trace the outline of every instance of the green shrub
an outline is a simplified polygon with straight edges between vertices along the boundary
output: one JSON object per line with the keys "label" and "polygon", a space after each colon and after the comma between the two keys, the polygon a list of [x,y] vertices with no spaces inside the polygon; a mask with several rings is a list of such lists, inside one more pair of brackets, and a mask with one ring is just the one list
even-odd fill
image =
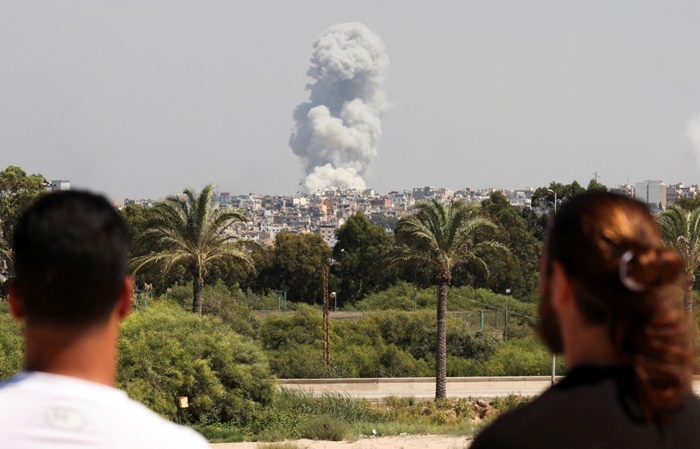
{"label": "green shrub", "polygon": [[471,401],[469,401],[463,398],[461,398],[455,403],[454,408],[456,415],[464,420],[472,420],[474,417],[474,407]]}
{"label": "green shrub", "polygon": [[244,437],[239,428],[230,423],[226,424],[215,423],[217,424],[213,424],[202,426],[194,426],[195,429],[201,434],[211,443],[219,443],[240,442],[244,441]]}
{"label": "green shrub", "polygon": [[281,389],[274,397],[272,401],[268,406],[258,410],[254,418],[250,420],[245,430],[247,434],[253,435],[255,439],[263,441],[280,441],[286,439],[298,439],[304,435],[304,427],[311,418],[322,416],[331,416],[343,422],[348,423],[362,421],[380,421],[384,419],[384,415],[374,410],[366,400],[353,399],[346,395],[334,394],[329,393],[318,396],[308,393],[285,389]]}
{"label": "green shrub", "polygon": [[530,402],[531,398],[530,397],[512,394],[507,395],[509,396],[501,397],[496,397],[491,401],[491,405],[499,411],[499,413],[504,413],[515,409]]}
{"label": "green shrub", "polygon": [[349,426],[344,422],[333,416],[325,415],[311,417],[307,420],[302,427],[301,432],[302,437],[314,440],[337,441],[341,441],[348,437],[350,432]]}
{"label": "green shrub", "polygon": [[[420,295],[419,307],[424,307],[427,305],[425,300],[426,290],[420,290],[416,291],[413,284],[401,282],[384,291],[372,294],[357,303],[355,307],[358,310],[368,311],[387,310],[403,310],[405,311],[414,310],[414,296],[417,302]],[[434,295],[435,290],[432,289]]]}
{"label": "green shrub", "polygon": [[387,406],[397,409],[409,407],[414,406],[416,403],[415,397],[412,396],[406,397],[393,396],[386,397],[385,402]]}
{"label": "green shrub", "polygon": [[0,302],[0,379],[9,378],[21,370],[23,365],[23,343],[22,328],[19,322],[14,319],[10,316],[9,309],[7,302]]}
{"label": "green shrub", "polygon": [[[283,295],[278,296],[274,291],[268,291],[263,295],[256,295],[251,289],[247,289],[242,299],[245,304],[250,308],[254,310],[285,310],[285,305]],[[296,310],[296,304],[288,301],[286,305],[287,310]]]}
{"label": "green shrub", "polygon": [[297,313],[285,315],[271,315],[262,323],[259,333],[259,338],[264,349],[271,350],[278,350],[290,346],[301,344],[309,345],[322,339],[322,314],[320,310],[300,303],[297,307]]}
{"label": "green shrub", "polygon": [[[213,284],[204,286],[202,294],[202,313],[219,317],[223,322],[229,325],[238,333],[250,337],[255,337],[260,324],[254,315],[252,310],[247,304],[246,296],[238,287],[230,289],[220,280]],[[188,284],[184,286],[175,286],[167,293],[166,298],[181,306],[185,310],[190,311],[192,307],[192,285]]]}
{"label": "green shrub", "polygon": [[287,379],[304,379],[309,378],[316,379],[333,377],[333,373],[325,367],[323,361],[321,344],[309,345],[301,345],[289,346],[277,351],[266,351],[267,356],[272,370],[277,377]]}
{"label": "green shrub", "polygon": [[481,376],[523,376],[546,375],[551,372],[551,355],[534,336],[522,339],[510,340],[499,345],[493,356],[480,365],[481,369],[475,374]]}
{"label": "green shrub", "polygon": [[168,289],[164,297],[164,298],[172,301],[179,305],[186,310],[192,310],[192,306],[193,294],[192,284],[185,285],[176,285]]}
{"label": "green shrub", "polygon": [[301,427],[307,415],[302,414],[288,409],[281,409],[273,404],[257,412],[255,418],[250,420],[245,429],[246,433],[253,436],[253,439],[261,441],[281,441],[287,439],[297,439],[301,438]]}
{"label": "green shrub", "polygon": [[495,332],[491,330],[477,330],[470,326],[468,322],[458,317],[448,317],[447,330],[447,347],[449,356],[457,356],[470,359],[481,360],[488,359],[495,351],[498,344],[501,340],[501,336],[499,332]]}
{"label": "green shrub", "polygon": [[297,413],[316,416],[325,415],[331,415],[348,422],[361,421],[382,420],[382,414],[374,410],[369,402],[365,400],[352,398],[350,396],[336,393],[324,393],[318,396],[304,392],[286,389],[281,389],[275,397],[271,405],[274,409],[292,411]]}
{"label": "green shrub", "polygon": [[184,395],[190,397],[190,406],[187,410],[186,419],[190,422],[203,425],[218,422],[231,422],[243,426],[258,407],[271,401],[273,393],[273,382],[266,357],[252,341],[238,334],[216,317],[201,316],[184,311],[178,306],[157,300],[151,305],[132,314],[122,325],[119,347],[117,382],[132,397],[164,416],[173,419],[176,413],[175,396]]}

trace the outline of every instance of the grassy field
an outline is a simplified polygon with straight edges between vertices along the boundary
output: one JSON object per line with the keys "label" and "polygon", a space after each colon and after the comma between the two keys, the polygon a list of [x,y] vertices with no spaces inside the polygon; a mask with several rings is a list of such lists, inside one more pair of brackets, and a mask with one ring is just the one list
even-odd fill
{"label": "grassy field", "polygon": [[278,442],[303,438],[317,440],[340,441],[352,441],[369,436],[389,436],[427,434],[440,434],[465,436],[474,435],[483,425],[502,413],[526,403],[530,398],[515,395],[488,401],[467,399],[436,401],[418,401],[413,398],[388,397],[383,403],[372,404],[367,401],[329,393],[319,396],[283,389],[268,406],[245,428],[219,424],[211,426],[194,427],[212,442],[230,442],[251,441]]}

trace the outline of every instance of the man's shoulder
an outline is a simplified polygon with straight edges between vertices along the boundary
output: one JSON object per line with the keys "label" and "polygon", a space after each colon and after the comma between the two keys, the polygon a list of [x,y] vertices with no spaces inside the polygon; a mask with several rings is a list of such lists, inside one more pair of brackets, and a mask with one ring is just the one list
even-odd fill
{"label": "man's shoulder", "polygon": [[128,422],[130,426],[140,438],[151,441],[159,447],[181,448],[192,448],[209,447],[208,443],[201,435],[190,428],[176,424],[165,419],[142,404],[131,399],[127,398],[119,411],[119,418],[124,424]]}
{"label": "man's shoulder", "polygon": [[129,398],[125,392],[114,388],[77,379],[44,374],[22,373],[0,385],[0,400],[14,404],[11,408],[0,409],[0,433],[5,438],[18,442],[17,447],[33,447],[32,442],[36,435],[49,435],[53,440],[63,442],[50,447],[69,447],[73,444],[89,443],[91,447],[112,447],[188,449],[208,449],[209,445],[203,437],[191,429],[173,423],[163,418],[142,404]]}

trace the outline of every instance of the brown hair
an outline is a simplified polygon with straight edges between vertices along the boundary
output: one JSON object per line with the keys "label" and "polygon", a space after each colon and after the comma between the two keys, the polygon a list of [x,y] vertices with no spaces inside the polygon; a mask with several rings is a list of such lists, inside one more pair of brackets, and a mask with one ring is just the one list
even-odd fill
{"label": "brown hair", "polygon": [[[559,261],[572,280],[579,309],[590,323],[607,326],[615,350],[623,362],[632,366],[635,378],[636,395],[644,420],[667,421],[672,410],[678,407],[683,396],[689,392],[694,358],[694,352],[689,323],[680,300],[681,290],[679,286],[682,264],[677,254],[662,245],[660,232],[655,219],[642,203],[619,195],[598,192],[578,196],[563,205],[551,224],[545,248],[547,261]],[[546,343],[555,351],[559,349],[546,330],[542,329],[541,333]]]}

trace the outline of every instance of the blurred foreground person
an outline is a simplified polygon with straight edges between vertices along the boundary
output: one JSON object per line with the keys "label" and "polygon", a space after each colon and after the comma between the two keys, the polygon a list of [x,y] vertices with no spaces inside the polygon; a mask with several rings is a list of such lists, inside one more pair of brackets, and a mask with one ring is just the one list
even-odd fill
{"label": "blurred foreground person", "polygon": [[146,449],[165,448],[199,449],[210,448],[205,439],[194,431],[165,420],[114,387],[119,322],[130,313],[133,279],[126,274],[127,242],[125,225],[117,211],[102,197],[83,192],[65,191],[42,196],[22,215],[15,228],[13,247],[16,276],[8,289],[12,315],[23,321],[25,342],[25,371],[0,385],[0,446],[4,449],[103,448]]}
{"label": "blurred foreground person", "polygon": [[504,415],[478,435],[470,449],[505,448],[599,449],[608,448],[700,448],[700,404],[691,391],[694,352],[690,323],[683,310],[681,300],[681,262],[676,253],[663,247],[656,221],[642,203],[610,193],[593,193],[576,197],[561,207],[550,227],[541,261],[539,333],[546,346],[555,353],[564,354],[569,370],[563,380],[527,405]]}

